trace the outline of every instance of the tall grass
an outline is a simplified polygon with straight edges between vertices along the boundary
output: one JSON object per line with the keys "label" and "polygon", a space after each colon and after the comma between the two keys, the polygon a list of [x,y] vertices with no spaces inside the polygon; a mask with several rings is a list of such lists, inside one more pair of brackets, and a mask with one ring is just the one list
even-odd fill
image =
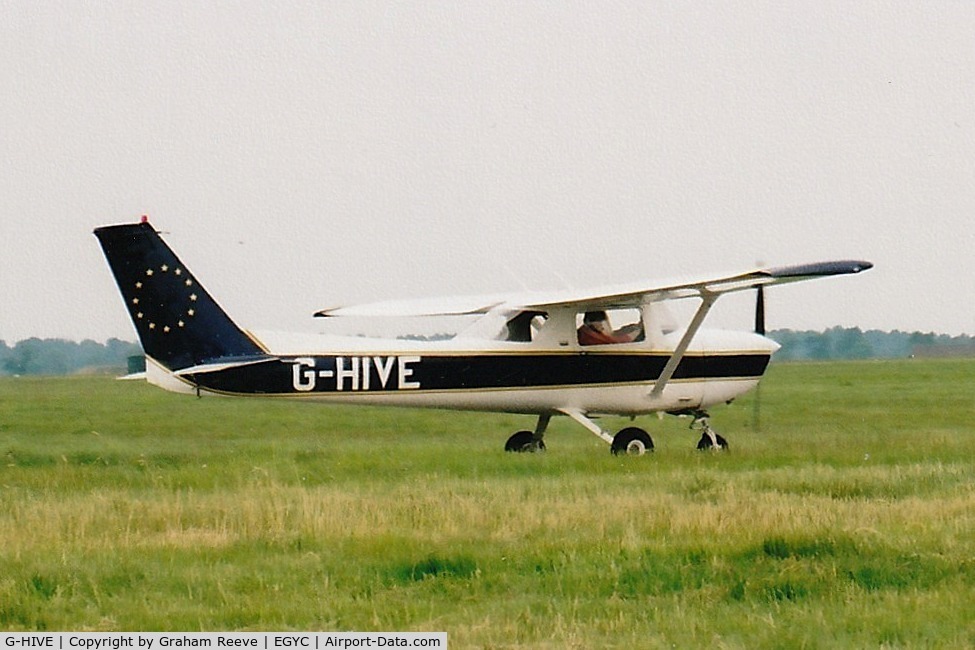
{"label": "tall grass", "polygon": [[[713,422],[732,443],[729,454],[697,453],[686,420],[646,418],[658,450],[648,458],[613,458],[604,444],[567,419],[552,422],[546,454],[512,455],[501,451],[507,434],[530,423],[518,416],[327,407],[282,402],[185,398],[136,384],[97,378],[0,381],[0,628],[11,630],[191,630],[250,629],[447,630],[452,647],[955,647],[975,644],[975,361],[906,362],[775,365],[762,388],[760,427],[756,430],[753,398],[714,412]],[[604,426],[620,429],[627,421],[611,419]]]}

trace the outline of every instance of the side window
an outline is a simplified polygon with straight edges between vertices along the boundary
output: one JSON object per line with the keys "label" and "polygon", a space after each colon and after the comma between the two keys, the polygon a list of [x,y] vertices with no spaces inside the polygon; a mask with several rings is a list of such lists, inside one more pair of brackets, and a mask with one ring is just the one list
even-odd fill
{"label": "side window", "polygon": [[629,343],[641,341],[645,338],[640,309],[618,309],[614,310],[595,310],[577,314],[577,332],[579,344],[584,346]]}
{"label": "side window", "polygon": [[504,333],[504,340],[514,342],[530,342],[534,339],[536,334],[544,323],[547,317],[546,313],[533,311],[524,311],[519,313],[512,318],[506,321]]}

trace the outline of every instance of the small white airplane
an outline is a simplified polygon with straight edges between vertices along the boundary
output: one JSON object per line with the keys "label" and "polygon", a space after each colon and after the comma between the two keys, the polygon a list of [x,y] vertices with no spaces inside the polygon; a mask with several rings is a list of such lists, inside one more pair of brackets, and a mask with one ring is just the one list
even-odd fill
{"label": "small white airplane", "polygon": [[[837,261],[757,270],[699,280],[666,282],[585,292],[526,293],[518,295],[465,297],[434,301],[389,302],[322,310],[318,317],[405,317],[451,315],[477,316],[473,324],[448,341],[434,341],[256,333],[239,328],[143,217],[140,223],[101,227],[95,230],[145,351],[148,383],[176,392],[203,395],[282,397],[339,402],[526,414],[538,417],[534,429],[515,432],[505,444],[506,451],[543,451],[544,434],[553,415],[566,415],[608,443],[613,453],[640,455],[654,448],[647,431],[631,425],[612,435],[593,421],[601,415],[635,416],[657,412],[692,416],[691,428],[703,431],[698,449],[727,449],[727,442],[709,426],[708,407],[731,401],[757,385],[778,345],[764,336],[764,286],[859,272],[873,267],[866,261]],[[704,330],[700,326],[717,300],[726,293],[757,289],[756,332]],[[678,329],[665,306],[668,300],[699,299],[700,303],[687,326]]]}

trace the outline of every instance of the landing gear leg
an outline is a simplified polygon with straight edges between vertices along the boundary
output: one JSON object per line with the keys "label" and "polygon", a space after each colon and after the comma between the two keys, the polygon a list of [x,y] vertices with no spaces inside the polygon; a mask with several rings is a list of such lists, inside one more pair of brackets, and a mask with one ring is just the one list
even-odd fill
{"label": "landing gear leg", "polygon": [[601,428],[581,411],[572,409],[564,409],[562,412],[581,424],[598,437],[610,444],[611,452],[615,455],[642,455],[653,450],[653,443],[646,431],[637,427],[627,427],[613,436]]}
{"label": "landing gear leg", "polygon": [[609,444],[613,443],[613,436],[599,427],[596,423],[585,415],[582,411],[575,409],[563,409],[561,412],[567,415],[580,424],[595,435]]}
{"label": "landing gear leg", "polygon": [[694,419],[689,427],[693,430],[701,429],[702,436],[697,445],[697,450],[728,450],[728,444],[726,440],[713,429],[709,425],[709,415],[704,411],[698,411],[693,414]]}
{"label": "landing gear leg", "polygon": [[551,414],[546,413],[540,415],[533,433],[533,441],[537,449],[541,451],[545,449],[545,444],[543,438],[545,432],[551,419]]}
{"label": "landing gear leg", "polygon": [[544,451],[546,448],[543,437],[551,418],[551,414],[541,414],[539,418],[534,431],[523,430],[517,432],[510,437],[506,443],[505,450],[509,452],[530,453]]}

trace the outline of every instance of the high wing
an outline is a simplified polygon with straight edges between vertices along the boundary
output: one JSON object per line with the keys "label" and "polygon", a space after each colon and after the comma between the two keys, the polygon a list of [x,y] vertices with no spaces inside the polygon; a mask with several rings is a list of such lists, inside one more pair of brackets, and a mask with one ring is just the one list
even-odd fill
{"label": "high wing", "polygon": [[316,312],[315,317],[405,317],[436,316],[457,316],[486,314],[496,307],[511,302],[513,295],[500,295],[484,296],[472,295],[441,298],[387,301],[342,307],[329,308]]}
{"label": "high wing", "polygon": [[585,291],[530,292],[504,295],[470,296],[436,299],[390,301],[321,310],[314,315],[320,317],[404,317],[470,315],[485,314],[498,308],[545,311],[550,309],[571,307],[580,311],[635,307],[652,302],[664,300],[712,296],[764,286],[787,283],[827,276],[853,274],[872,268],[870,261],[842,260],[761,269],[703,279],[663,281],[653,286],[644,284],[607,287]]}

